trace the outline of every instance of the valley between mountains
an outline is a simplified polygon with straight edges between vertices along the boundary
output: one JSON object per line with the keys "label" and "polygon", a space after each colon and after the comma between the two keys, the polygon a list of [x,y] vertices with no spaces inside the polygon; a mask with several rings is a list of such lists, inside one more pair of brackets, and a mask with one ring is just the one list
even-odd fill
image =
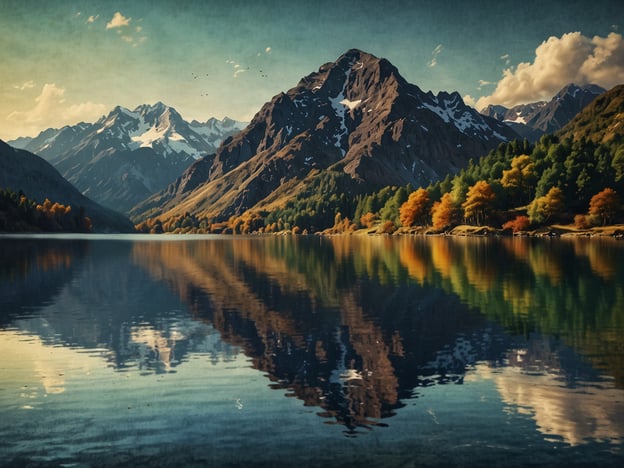
{"label": "valley between mountains", "polygon": [[[548,102],[529,103],[509,109],[491,105],[479,112],[465,104],[458,92],[432,94],[406,81],[390,62],[354,48],[306,76],[288,91],[276,94],[248,123],[229,119],[186,122],[176,110],[160,102],[131,109],[119,106],[96,122],[46,130],[35,137],[20,138],[0,145],[0,188],[4,190],[0,210],[0,230],[41,229],[44,199],[72,207],[72,214],[89,217],[94,231],[132,231],[134,223],[141,232],[346,232],[365,227],[383,232],[420,227],[443,231],[461,223],[523,230],[546,223],[565,222],[587,227],[621,221],[622,207],[619,196],[624,190],[624,91],[622,85],[607,91],[595,85],[568,85]],[[599,193],[607,200],[591,202]],[[32,210],[30,224],[23,219]],[[76,218],[74,227],[84,225]]]}

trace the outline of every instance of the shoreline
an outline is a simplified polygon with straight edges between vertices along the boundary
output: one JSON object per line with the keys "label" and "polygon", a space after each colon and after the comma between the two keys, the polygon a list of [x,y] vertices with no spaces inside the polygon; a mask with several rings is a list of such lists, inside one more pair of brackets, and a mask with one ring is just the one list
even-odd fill
{"label": "shoreline", "polygon": [[8,231],[0,231],[0,235],[12,236],[29,235],[37,235],[42,236],[58,234],[63,235],[80,235],[85,237],[103,235],[156,235],[160,236],[197,235],[233,236],[322,236],[326,237],[341,236],[414,236],[463,237],[492,237],[553,238],[611,238],[624,240],[624,224],[579,229],[572,225],[553,224],[530,230],[513,232],[509,229],[504,229],[488,226],[458,225],[446,231],[437,231],[425,226],[417,227],[400,227],[391,233],[380,232],[379,226],[344,232],[331,232],[330,229],[313,233],[295,233],[290,230],[286,230],[272,233],[255,232],[244,234],[227,233],[181,232],[166,232],[155,234],[151,234],[139,232],[123,233],[80,232]]}
{"label": "shoreline", "polygon": [[573,225],[566,225],[554,224],[530,230],[513,232],[508,229],[502,229],[489,226],[458,225],[446,231],[436,231],[429,227],[401,227],[391,234],[385,234],[378,232],[377,228],[367,228],[348,233],[318,233],[322,235],[357,235],[432,236],[471,237],[528,237],[539,238],[543,237],[578,238],[607,238],[624,239],[624,224],[595,227],[581,230]]}

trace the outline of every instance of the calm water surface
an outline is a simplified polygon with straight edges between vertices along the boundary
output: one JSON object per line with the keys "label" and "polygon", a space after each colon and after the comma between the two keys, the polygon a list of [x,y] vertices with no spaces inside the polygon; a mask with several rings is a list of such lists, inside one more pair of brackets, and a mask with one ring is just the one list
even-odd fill
{"label": "calm water surface", "polygon": [[581,239],[343,238],[143,236],[0,236],[0,465],[67,466],[429,466],[617,465],[624,460],[624,242]]}

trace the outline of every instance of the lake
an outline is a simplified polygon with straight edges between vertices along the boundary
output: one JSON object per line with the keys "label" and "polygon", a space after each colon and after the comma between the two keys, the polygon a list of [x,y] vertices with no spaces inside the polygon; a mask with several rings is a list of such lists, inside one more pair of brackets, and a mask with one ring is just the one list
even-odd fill
{"label": "lake", "polygon": [[104,235],[64,236],[0,236],[0,464],[43,466],[423,466],[618,465],[624,458],[624,242],[610,239],[557,239],[410,237],[257,237]]}

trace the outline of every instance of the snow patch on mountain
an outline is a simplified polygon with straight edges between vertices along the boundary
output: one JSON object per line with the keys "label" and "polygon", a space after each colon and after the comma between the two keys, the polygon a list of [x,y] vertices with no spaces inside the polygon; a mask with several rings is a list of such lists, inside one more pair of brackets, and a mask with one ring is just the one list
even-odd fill
{"label": "snow patch on mountain", "polygon": [[458,94],[449,95],[445,93],[441,93],[437,96],[429,96],[432,102],[423,102],[423,106],[436,114],[446,123],[452,123],[461,133],[472,136],[481,134],[487,141],[492,135],[504,141],[508,140],[504,136],[494,130],[478,115],[465,105]]}
{"label": "snow patch on mountain", "polygon": [[342,145],[342,138],[348,134],[348,131],[345,121],[346,106],[343,102],[348,101],[345,96],[345,91],[347,86],[350,69],[345,70],[345,78],[342,90],[340,92],[336,97],[332,98],[330,96],[329,100],[334,111],[340,122],[340,131],[334,135],[335,141],[335,146],[340,149],[343,157],[345,156],[346,152]]}
{"label": "snow patch on mountain", "polygon": [[350,100],[345,98],[346,99],[341,100],[340,103],[341,104],[345,106],[351,111],[358,107],[362,102],[362,99],[360,99],[353,101]]}

